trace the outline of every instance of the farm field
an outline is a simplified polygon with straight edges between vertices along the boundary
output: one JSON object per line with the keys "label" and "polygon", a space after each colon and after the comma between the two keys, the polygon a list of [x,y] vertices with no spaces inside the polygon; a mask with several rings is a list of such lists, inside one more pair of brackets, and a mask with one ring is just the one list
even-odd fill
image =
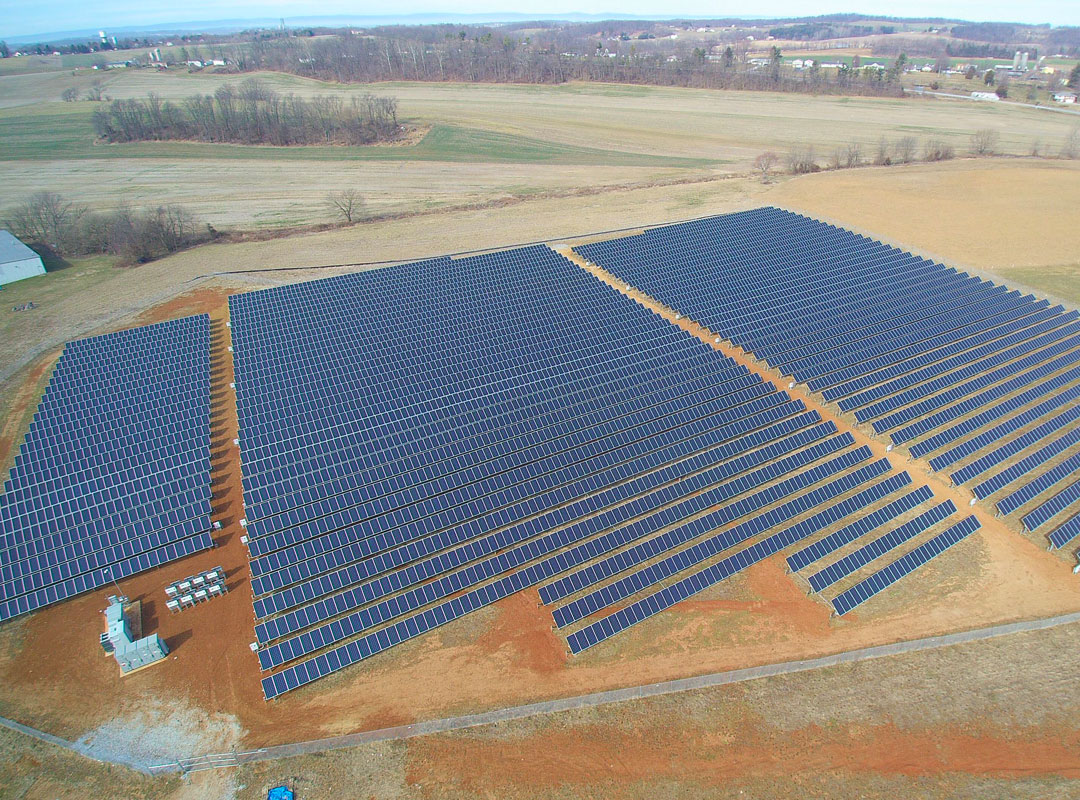
{"label": "farm field", "polygon": [[1069,219],[1080,202],[1080,164],[1025,159],[1014,162],[967,162],[944,165],[916,165],[897,170],[872,169],[812,175],[787,181],[767,194],[767,201],[918,250],[951,264],[984,270],[1075,304],[1080,304],[1080,262],[1072,236],[1062,234],[1071,226]]}
{"label": "farm field", "polygon": [[972,131],[987,127],[1000,131],[1003,152],[1026,155],[1035,139],[1058,146],[1075,120],[1040,110],[914,98],[906,100],[786,95],[592,84],[549,86],[419,84],[335,85],[278,74],[258,75],[274,90],[305,95],[332,93],[348,97],[369,91],[398,97],[400,119],[428,132],[417,144],[363,148],[323,147],[275,148],[168,142],[101,145],[94,142],[90,118],[97,103],[60,103],[60,92],[73,85],[83,90],[99,79],[108,97],[143,97],[150,91],[174,99],[211,91],[226,82],[235,83],[247,77],[134,70],[91,75],[53,73],[0,77],[0,179],[15,198],[42,189],[78,191],[85,202],[106,204],[180,202],[217,227],[272,228],[332,221],[322,201],[328,191],[357,187],[367,199],[367,214],[408,212],[467,203],[479,198],[521,197],[576,188],[639,184],[747,172],[754,157],[767,148],[782,153],[795,144],[813,144],[821,157],[854,140],[868,153],[881,136],[943,137],[964,153]]}

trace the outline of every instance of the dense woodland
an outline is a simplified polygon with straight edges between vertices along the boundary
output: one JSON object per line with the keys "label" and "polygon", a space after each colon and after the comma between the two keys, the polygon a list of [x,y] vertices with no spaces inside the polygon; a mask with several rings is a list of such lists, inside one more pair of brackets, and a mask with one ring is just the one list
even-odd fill
{"label": "dense woodland", "polygon": [[397,102],[395,98],[365,94],[347,101],[337,96],[319,96],[309,99],[275,93],[257,79],[249,79],[236,86],[225,84],[212,95],[196,95],[175,103],[151,93],[144,99],[113,100],[106,108],[94,112],[93,121],[96,135],[109,142],[124,142],[158,140],[181,140],[259,145],[364,145],[396,138],[402,132],[397,120]]}
{"label": "dense woodland", "polygon": [[895,75],[842,69],[826,72],[819,69],[797,74],[781,66],[779,50],[764,65],[745,59],[745,47],[725,47],[714,60],[704,47],[683,47],[678,55],[659,50],[653,41],[616,38],[612,40],[586,39],[556,27],[540,37],[520,38],[483,29],[471,33],[444,25],[426,28],[384,29],[378,37],[348,33],[340,36],[255,41],[239,66],[244,69],[273,70],[339,82],[363,82],[409,80],[556,84],[577,80],[720,89],[747,89],[791,92],[884,95],[899,95],[903,92]]}

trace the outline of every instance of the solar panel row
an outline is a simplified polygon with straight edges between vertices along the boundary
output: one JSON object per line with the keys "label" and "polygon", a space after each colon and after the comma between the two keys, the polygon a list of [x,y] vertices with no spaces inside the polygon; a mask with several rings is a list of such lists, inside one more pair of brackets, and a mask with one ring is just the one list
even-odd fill
{"label": "solar panel row", "polygon": [[[1042,443],[1061,454],[1080,420],[1073,404],[1080,395],[1080,314],[896,250],[860,236],[782,210],[767,208],[648,230],[642,234],[579,246],[579,254],[802,382],[900,444],[921,458],[949,446],[931,463],[940,470],[994,445],[991,452],[954,471],[957,482],[966,482]],[[1024,472],[1014,470],[975,488],[996,492]],[[1030,457],[1023,461],[1025,472],[1046,463]],[[1046,491],[1052,483],[1032,483]]]}
{"label": "solar panel row", "polygon": [[966,436],[986,425],[1038,400],[1048,394],[1052,396],[1064,387],[1071,386],[1062,393],[1071,394],[1076,389],[1075,382],[1080,379],[1080,368],[1074,368],[1046,382],[1037,385],[1001,403],[986,409],[909,447],[913,456],[920,457]]}
{"label": "solar panel row", "polygon": [[[951,474],[951,479],[955,485],[960,485],[985,472],[1080,419],[1080,405],[1073,407],[987,453],[978,459]],[[1075,429],[1070,433],[1080,433],[1080,429]]]}
{"label": "solar panel row", "polygon": [[[1006,436],[1034,423],[1049,413],[1080,398],[1080,384],[1066,391],[1052,397],[1048,400],[1022,412],[929,460],[930,465],[936,472],[944,469],[990,445],[999,442]],[[1052,418],[1045,424],[1053,424]]]}
{"label": "solar panel row", "polygon": [[[386,534],[348,543],[307,560],[293,562],[274,571],[265,571],[253,580],[257,596],[297,583],[285,591],[257,599],[256,615],[261,618],[317,596],[316,582],[298,583],[324,571],[321,581],[341,582],[342,588],[370,574],[367,567],[356,563],[362,559],[387,550],[383,557],[394,558],[401,552],[414,558],[485,535],[501,542],[516,542],[534,533],[537,526],[553,527],[566,524],[648,492],[654,492],[635,501],[637,508],[666,503],[695,487],[706,487],[708,481],[698,476],[683,482],[687,476],[772,441],[763,451],[778,455],[835,432],[834,424],[815,425],[821,418],[814,412],[787,416],[801,409],[801,404],[792,403],[740,421],[723,430],[714,431],[656,450],[644,457],[572,483],[491,514],[402,545],[402,537]],[[532,518],[543,511],[543,516],[492,535],[509,520]],[[813,424],[814,428],[779,442],[774,441]],[[603,520],[615,519],[626,511],[612,511]],[[253,563],[276,559],[281,553],[274,553]],[[761,426],[786,416],[781,422]],[[673,481],[680,481],[674,487],[665,486]]]}
{"label": "solar panel row", "polygon": [[[443,259],[234,297],[230,300],[248,530],[261,667],[278,671],[262,681],[267,698],[275,696],[521,589],[562,576],[625,549],[672,547],[710,532],[684,523],[704,511],[733,522],[833,476],[830,482],[734,529],[740,537],[755,536],[889,471],[887,461],[857,468],[871,456],[867,447],[821,463],[854,443],[786,395],[545,248],[524,249],[464,259]],[[911,482],[905,474],[888,486]]]}
{"label": "solar panel row", "polygon": [[[729,478],[781,456],[801,462],[836,429],[723,357],[608,288],[544,247],[451,262],[443,260],[231,299],[247,507],[261,642],[277,641],[259,652],[264,668],[316,653],[376,626],[533,562],[568,546],[559,558],[587,557],[586,541],[645,512],[653,503],[670,504]],[[493,338],[508,331],[520,332],[513,346],[523,357],[504,357]],[[586,317],[601,321],[589,337],[573,321]],[[374,313],[395,306],[398,317]]]}
{"label": "solar panel row", "polygon": [[69,343],[59,359],[0,498],[0,619],[7,619],[212,546],[210,512],[209,319],[205,314]]}
{"label": "solar panel row", "polygon": [[[558,626],[565,627],[631,596],[642,590],[691,567],[697,566],[709,558],[801,513],[808,511],[887,472],[891,467],[885,459],[849,474],[780,506],[758,517],[750,518],[729,530],[712,536],[661,560],[591,592],[568,604],[555,609],[553,615]],[[676,531],[671,543],[662,539],[658,546],[638,552],[628,551],[628,558],[613,561],[618,570],[612,570],[609,575],[624,571],[690,540],[716,529],[721,523],[711,514],[691,522]],[[582,581],[584,588],[590,585]]]}
{"label": "solar panel row", "polygon": [[567,637],[572,652],[578,653],[653,615],[660,612],[771,555],[845,518],[910,483],[908,473],[901,473],[881,482],[806,519],[787,529],[763,538],[748,547],[635,602],[623,609],[589,624]]}
{"label": "solar panel row", "polygon": [[1030,512],[1023,516],[1022,522],[1026,530],[1034,531],[1080,500],[1080,480],[1074,482],[1037,506]]}
{"label": "solar panel row", "polygon": [[[1022,478],[1030,476],[1033,469],[1060,455],[1080,442],[1080,433],[1074,431],[1058,438],[1006,469],[977,485],[972,490],[976,497],[984,499],[1009,486]],[[1068,478],[1080,468],[1080,453],[1077,453],[1013,491],[996,502],[996,510],[1003,515],[1010,514],[1058,483]]]}
{"label": "solar panel row", "polygon": [[919,489],[906,495],[805,547],[788,556],[787,561],[789,567],[794,573],[831,553],[851,543],[931,499],[933,495],[928,486],[924,486]]}
{"label": "solar panel row", "polygon": [[[423,542],[379,553],[376,545],[363,549],[364,542],[357,542],[347,548],[350,558],[356,556],[356,547],[380,554],[358,564],[353,563],[344,570],[322,576],[311,582],[290,587],[287,595],[289,602],[278,600],[276,595],[256,601],[257,609],[264,599],[278,611],[296,604],[296,600],[318,597],[332,588],[340,589],[464,541],[467,545],[411,567],[409,571],[423,577],[428,577],[535,536],[538,531],[577,521],[585,514],[634,498],[633,502],[607,510],[589,520],[580,530],[592,533],[647,513],[703,489],[710,496],[730,496],[742,489],[729,489],[730,483],[708,489],[719,481],[757,463],[761,463],[808,444],[836,430],[834,425],[818,425],[732,461],[727,461],[672,483],[673,478],[713,461],[714,453],[705,453],[706,458],[677,463],[651,473],[629,472],[641,476],[619,484],[613,492],[588,495],[579,491],[570,497],[583,498],[569,507],[554,508],[542,517],[483,537],[474,526],[444,531]],[[565,544],[577,539],[578,527],[561,533]],[[368,601],[376,599],[373,587],[369,586],[357,591]],[[683,508],[665,510],[667,516],[680,514]],[[270,628],[282,629],[283,618],[278,618]],[[644,519],[634,524],[643,530]],[[643,490],[662,488],[643,495]]]}
{"label": "solar panel row", "polygon": [[927,530],[956,512],[955,504],[951,500],[947,500],[877,538],[840,559],[820,571],[809,576],[808,581],[815,592],[820,592]]}
{"label": "solar panel row", "polygon": [[[312,621],[310,616],[329,613],[341,609],[341,604],[352,607],[381,598],[408,586],[414,587],[388,600],[336,619],[333,623],[310,629],[297,638],[284,641],[260,651],[260,659],[266,669],[310,653],[312,649],[334,643],[351,634],[361,632],[396,616],[480,583],[510,569],[550,554],[602,529],[603,523],[590,519],[584,526],[575,530],[565,529],[501,552],[496,556],[473,564],[461,572],[446,574],[434,582],[418,586],[420,578],[431,577],[431,571],[420,565],[371,584],[365,584],[356,592],[342,599],[341,595],[329,598],[327,603],[317,610],[309,606],[296,615],[305,623]],[[597,555],[607,544],[602,537],[598,540],[587,541],[559,554],[556,558],[547,558],[536,566],[546,575],[577,565]],[[660,525],[669,525],[681,518],[675,510],[669,510],[660,515]],[[633,525],[631,529],[621,529],[615,534],[621,534],[629,530],[640,533]],[[285,624],[280,617],[273,623]]]}
{"label": "solar panel row", "polygon": [[827,388],[821,393],[826,400],[837,401],[842,410],[850,411],[868,406],[876,401],[962,366],[973,358],[979,358],[993,353],[1001,347],[1009,347],[1030,337],[1055,329],[1080,316],[1080,311],[1062,315],[1060,306],[1053,309],[1045,309],[973,336],[955,341],[915,358],[891,364],[887,369],[869,374],[840,385]]}
{"label": "solar panel row", "polygon": [[845,614],[899,580],[979,529],[981,525],[975,516],[969,516],[905,554],[882,569],[838,595],[832,602],[837,614]]}
{"label": "solar panel row", "polygon": [[1080,533],[1080,514],[1073,516],[1047,536],[1053,548],[1059,548],[1064,546],[1076,538]]}

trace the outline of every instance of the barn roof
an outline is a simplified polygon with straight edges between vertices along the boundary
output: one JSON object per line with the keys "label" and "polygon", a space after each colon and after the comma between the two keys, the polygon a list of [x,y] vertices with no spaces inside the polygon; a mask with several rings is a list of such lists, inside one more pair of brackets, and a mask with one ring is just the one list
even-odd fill
{"label": "barn roof", "polygon": [[35,259],[39,258],[38,254],[24,244],[7,230],[0,230],[0,264],[4,264],[33,258]]}

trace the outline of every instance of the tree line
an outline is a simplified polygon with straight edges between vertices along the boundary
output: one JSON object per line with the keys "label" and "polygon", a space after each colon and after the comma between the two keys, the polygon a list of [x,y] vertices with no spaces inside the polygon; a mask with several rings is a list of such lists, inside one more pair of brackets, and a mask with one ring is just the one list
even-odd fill
{"label": "tree line", "polygon": [[[812,144],[795,144],[783,156],[770,150],[760,154],[753,162],[753,169],[767,183],[775,171],[780,168],[792,175],[815,173],[825,169],[839,170],[872,165],[883,166],[910,164],[918,161],[933,162],[952,160],[957,156],[955,146],[946,138],[934,136],[920,142],[915,136],[904,136],[894,139],[882,136],[869,148],[858,141],[851,141],[824,154],[824,162]],[[1033,141],[1028,156],[1041,158],[1080,159],[1080,126],[1076,126],[1069,132],[1056,150],[1037,139]],[[974,131],[969,138],[968,155],[978,157],[999,155],[1000,135],[998,131],[986,128]]]}
{"label": "tree line", "polygon": [[170,204],[138,210],[125,206],[111,210],[92,210],[86,206],[68,200],[58,193],[42,191],[36,193],[6,212],[3,224],[21,240],[66,256],[109,254],[119,257],[124,263],[143,263],[212,239],[217,234],[210,225],[202,223],[182,206]]}
{"label": "tree line", "polygon": [[766,64],[754,63],[745,57],[745,48],[728,47],[715,57],[702,48],[681,48],[677,54],[651,47],[649,42],[609,41],[581,37],[562,28],[543,31],[525,39],[481,29],[451,31],[445,26],[433,26],[428,30],[405,28],[380,30],[379,35],[360,36],[349,33],[312,39],[290,38],[254,42],[239,67],[244,70],[270,70],[337,82],[418,81],[559,84],[573,80],[718,89],[737,89],[826,94],[901,96],[901,84],[893,75],[842,68],[828,73],[820,69],[798,72],[782,67],[778,51]]}
{"label": "tree line", "polygon": [[364,145],[396,138],[402,132],[397,119],[397,99],[368,93],[346,100],[336,96],[317,96],[310,99],[273,92],[259,79],[249,79],[236,86],[229,84],[219,87],[213,95],[195,95],[174,103],[151,93],[144,99],[113,100],[107,107],[94,112],[93,123],[96,134],[107,142],[180,140],[258,145]]}

